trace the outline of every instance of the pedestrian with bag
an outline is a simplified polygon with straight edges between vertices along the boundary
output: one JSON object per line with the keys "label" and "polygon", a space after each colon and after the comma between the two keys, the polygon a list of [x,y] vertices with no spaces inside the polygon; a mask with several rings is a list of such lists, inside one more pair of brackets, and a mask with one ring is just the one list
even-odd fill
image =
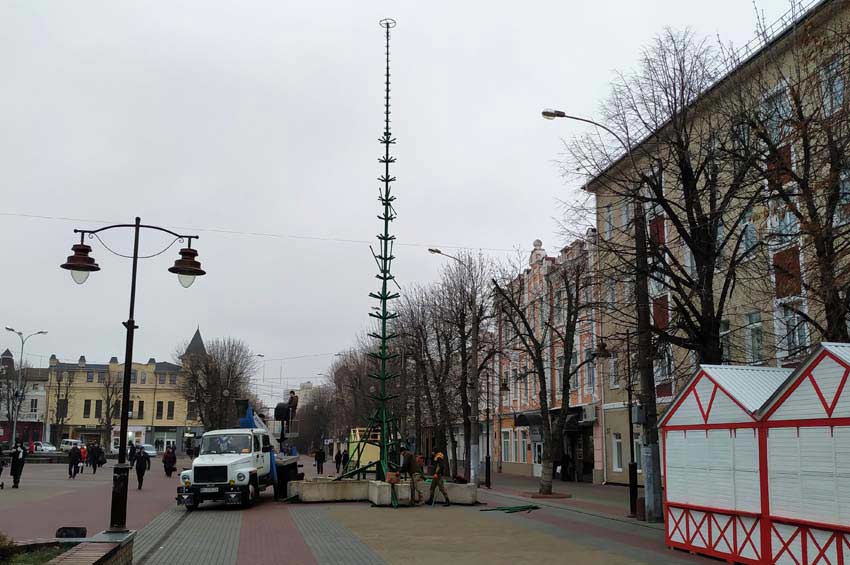
{"label": "pedestrian with bag", "polygon": [[339,475],[340,473],[341,464],[342,460],[342,455],[341,450],[337,450],[337,451],[334,457],[334,461],[336,469],[336,474]]}
{"label": "pedestrian with bag", "polygon": [[450,506],[450,501],[444,483],[444,477],[449,474],[449,468],[444,454],[440,451],[436,451],[433,458],[434,466],[434,473],[432,479],[428,504],[433,505],[435,502],[435,490],[439,488],[440,492],[443,494],[444,500],[443,506]]}
{"label": "pedestrian with bag", "polygon": [[19,484],[21,475],[26,461],[27,451],[20,440],[17,440],[11,454],[11,473],[13,480],[13,484],[12,488],[16,489],[19,488]]}
{"label": "pedestrian with bag", "polygon": [[146,471],[150,469],[150,457],[145,450],[140,447],[136,449],[136,456],[134,465],[138,483],[138,489],[141,490],[143,485],[144,476]]}
{"label": "pedestrian with bag", "polygon": [[162,457],[162,460],[166,476],[170,478],[175,470],[176,468],[176,456],[171,447],[166,447],[166,450]]}
{"label": "pedestrian with bag", "polygon": [[77,475],[78,471],[78,466],[81,460],[81,450],[77,445],[73,445],[69,452],[68,473],[68,479],[75,479]]}

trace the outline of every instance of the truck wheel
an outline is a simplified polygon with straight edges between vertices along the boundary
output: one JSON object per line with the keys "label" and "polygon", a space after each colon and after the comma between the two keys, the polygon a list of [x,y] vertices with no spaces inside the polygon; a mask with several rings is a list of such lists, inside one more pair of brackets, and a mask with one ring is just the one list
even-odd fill
{"label": "truck wheel", "polygon": [[255,482],[252,481],[249,485],[248,493],[245,495],[242,506],[244,508],[249,508],[255,502],[258,497],[258,490]]}

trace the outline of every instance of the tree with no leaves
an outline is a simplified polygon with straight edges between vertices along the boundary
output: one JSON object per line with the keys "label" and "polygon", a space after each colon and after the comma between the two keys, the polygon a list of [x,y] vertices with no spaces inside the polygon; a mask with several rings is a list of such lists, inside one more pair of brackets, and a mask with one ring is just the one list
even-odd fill
{"label": "tree with no leaves", "polygon": [[237,338],[229,338],[213,339],[206,345],[206,353],[186,353],[186,346],[181,347],[175,356],[182,366],[183,377],[180,382],[181,392],[188,401],[196,403],[199,419],[208,430],[225,428],[235,426],[241,414],[236,414],[235,400],[251,397],[250,384],[251,378],[256,371],[256,357],[245,343]]}

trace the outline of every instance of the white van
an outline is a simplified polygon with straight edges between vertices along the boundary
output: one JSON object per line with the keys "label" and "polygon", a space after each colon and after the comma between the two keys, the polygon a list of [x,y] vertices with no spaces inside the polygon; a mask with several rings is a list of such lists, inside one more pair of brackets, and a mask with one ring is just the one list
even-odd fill
{"label": "white van", "polygon": [[68,439],[62,439],[60,446],[60,450],[65,452],[69,452],[75,445],[79,448],[82,445],[80,440]]}

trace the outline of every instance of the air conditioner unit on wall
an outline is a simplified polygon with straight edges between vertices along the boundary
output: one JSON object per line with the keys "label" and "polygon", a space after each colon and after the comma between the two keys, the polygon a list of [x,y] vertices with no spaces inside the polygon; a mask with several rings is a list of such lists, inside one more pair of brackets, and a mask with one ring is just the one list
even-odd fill
{"label": "air conditioner unit on wall", "polygon": [[583,420],[585,422],[595,422],[597,418],[596,413],[596,409],[597,409],[596,405],[589,405],[584,407]]}

